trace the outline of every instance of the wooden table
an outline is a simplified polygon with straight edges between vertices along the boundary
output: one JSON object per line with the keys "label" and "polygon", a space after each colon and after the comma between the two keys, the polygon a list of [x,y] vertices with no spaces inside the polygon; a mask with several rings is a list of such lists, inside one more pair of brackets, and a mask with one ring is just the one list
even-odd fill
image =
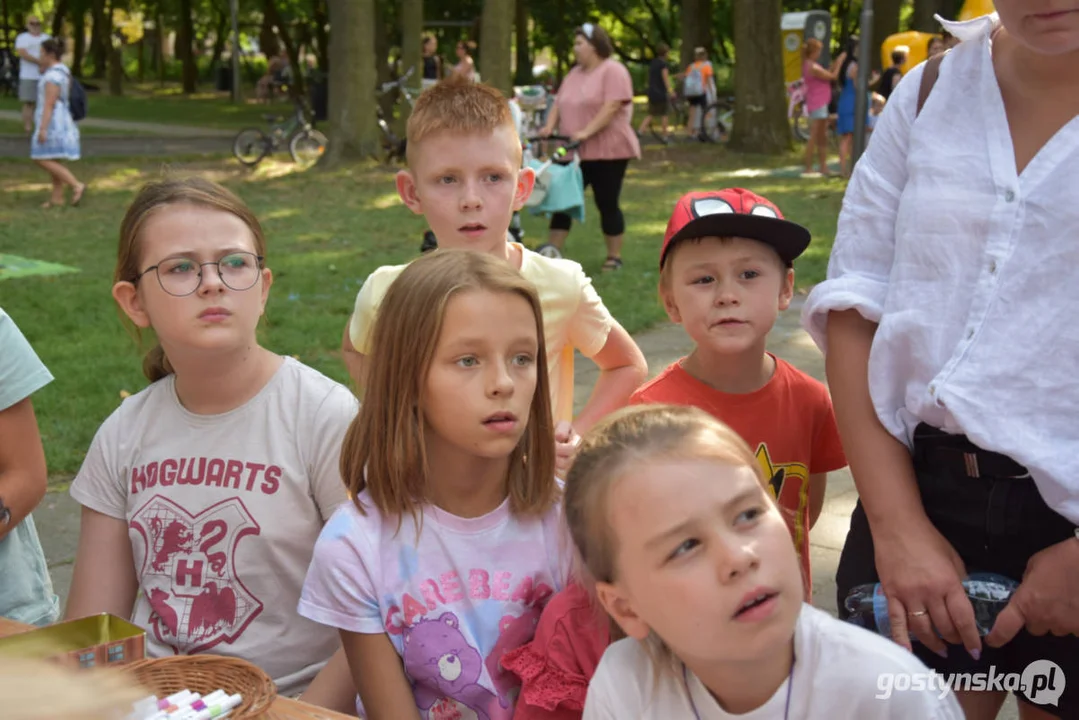
{"label": "wooden table", "polygon": [[[356,720],[355,716],[346,715],[317,707],[300,701],[278,696],[273,703],[268,711],[262,716],[262,720]],[[0,637],[10,635],[32,629],[34,627],[5,618],[0,617]]]}

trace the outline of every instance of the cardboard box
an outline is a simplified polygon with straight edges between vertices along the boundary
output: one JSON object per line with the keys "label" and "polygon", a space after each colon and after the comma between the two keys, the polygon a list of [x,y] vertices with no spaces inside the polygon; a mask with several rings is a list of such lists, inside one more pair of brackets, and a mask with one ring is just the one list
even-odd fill
{"label": "cardboard box", "polygon": [[65,666],[79,668],[89,668],[121,665],[145,658],[145,631],[129,622],[108,614],[102,614],[55,624],[0,638],[0,656],[42,660],[54,660]]}

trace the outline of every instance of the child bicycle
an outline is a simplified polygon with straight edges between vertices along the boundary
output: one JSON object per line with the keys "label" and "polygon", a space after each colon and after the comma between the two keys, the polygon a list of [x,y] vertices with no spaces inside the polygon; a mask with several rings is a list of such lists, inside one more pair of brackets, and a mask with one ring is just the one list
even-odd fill
{"label": "child bicycle", "polygon": [[[399,161],[404,161],[406,150],[406,138],[398,137],[387,120],[380,104],[376,104],[377,120],[381,133],[385,164],[393,164]],[[411,67],[400,77],[396,80],[384,83],[379,87],[378,98],[388,94],[400,92],[408,104],[410,111],[414,104],[417,93],[406,84],[414,73],[416,67]]]}
{"label": "child bicycle", "polygon": [[269,132],[256,128],[247,128],[240,131],[233,142],[233,154],[245,166],[254,168],[267,156],[282,148],[287,147],[292,160],[299,165],[306,167],[314,164],[324,152],[328,142],[325,135],[312,127],[304,102],[296,101],[293,115],[287,118],[279,115],[263,115],[271,125]]}

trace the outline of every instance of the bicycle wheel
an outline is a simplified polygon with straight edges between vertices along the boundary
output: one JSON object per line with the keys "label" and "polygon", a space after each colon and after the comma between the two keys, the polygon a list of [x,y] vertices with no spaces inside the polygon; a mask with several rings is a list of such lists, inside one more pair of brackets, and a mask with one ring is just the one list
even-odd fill
{"label": "bicycle wheel", "polygon": [[725,141],[729,136],[733,118],[733,108],[724,103],[713,103],[705,108],[701,120],[699,139],[705,142],[718,142]]}
{"label": "bicycle wheel", "polygon": [[314,165],[324,153],[328,143],[326,136],[319,131],[308,128],[297,133],[290,139],[288,148],[290,155],[295,163],[305,168]]}
{"label": "bicycle wheel", "polygon": [[804,103],[798,103],[792,110],[793,115],[792,120],[792,130],[796,139],[802,142],[808,141],[810,134],[810,120],[804,109]]}
{"label": "bicycle wheel", "polygon": [[233,147],[233,154],[244,166],[253,167],[258,165],[264,157],[270,153],[272,148],[272,141],[268,135],[259,128],[247,128],[240,131],[234,140]]}

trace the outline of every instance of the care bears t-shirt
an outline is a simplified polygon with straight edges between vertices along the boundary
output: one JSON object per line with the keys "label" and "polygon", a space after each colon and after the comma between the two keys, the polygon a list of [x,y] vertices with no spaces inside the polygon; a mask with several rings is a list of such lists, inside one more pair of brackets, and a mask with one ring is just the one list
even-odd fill
{"label": "care bears t-shirt", "polygon": [[373,634],[386,633],[401,656],[422,718],[482,718],[510,720],[520,680],[500,667],[501,655],[531,640],[542,611],[551,595],[563,588],[568,574],[570,543],[564,532],[558,502],[542,516],[514,516],[507,500],[489,514],[469,519],[453,516],[430,504],[423,508],[420,534],[411,516],[386,518],[374,508],[366,491],[358,497],[368,513],[364,516],[351,502],[338,509],[320,534],[299,603],[299,614],[316,622],[356,633]]}

